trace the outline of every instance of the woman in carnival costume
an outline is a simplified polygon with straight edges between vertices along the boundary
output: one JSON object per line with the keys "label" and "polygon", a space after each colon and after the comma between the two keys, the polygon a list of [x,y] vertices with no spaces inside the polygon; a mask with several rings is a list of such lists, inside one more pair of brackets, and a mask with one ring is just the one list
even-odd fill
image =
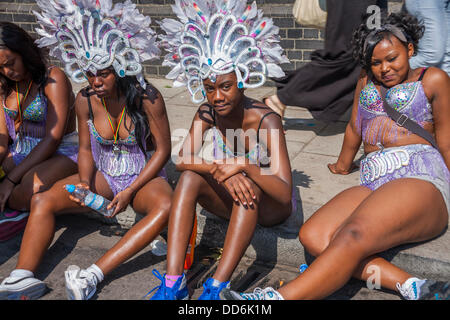
{"label": "woman in carnival costume", "polygon": [[[28,211],[33,194],[47,190],[54,182],[77,172],[78,135],[76,131],[74,103],[75,99],[70,82],[62,70],[56,67],[48,67],[43,54],[28,33],[18,26],[8,22],[0,22],[0,87],[3,110],[0,114],[0,163],[7,176],[0,184],[0,211],[8,207],[15,210]],[[47,170],[50,166],[55,170]]]}
{"label": "woman in carnival costume", "polygon": [[[277,290],[272,288],[258,289],[251,293],[222,292],[226,299],[292,300],[297,299],[323,299],[345,285],[352,276],[365,281],[374,281],[382,287],[398,292],[405,299],[448,299],[450,286],[449,282],[418,278],[394,265],[377,254],[402,244],[425,241],[440,235],[447,228],[450,205],[450,79],[444,71],[435,67],[414,69],[410,68],[408,59],[414,55],[423,30],[416,18],[406,14],[390,14],[379,28],[369,30],[364,22],[354,33],[354,51],[364,70],[358,82],[351,120],[347,126],[341,152],[337,162],[328,166],[333,174],[348,174],[351,170],[353,161],[362,141],[366,157],[360,163],[360,185],[341,192],[316,212],[300,229],[299,239],[308,252],[316,257],[312,264],[297,278]],[[394,121],[389,110],[395,110],[400,116]],[[413,128],[407,118],[415,122],[420,129]],[[374,271],[380,278],[374,279]]]}
{"label": "woman in carnival costume", "polygon": [[[277,64],[289,61],[282,55],[282,49],[279,45],[278,29],[269,18],[265,18],[255,3],[247,6],[246,1],[195,1],[177,0],[172,8],[180,20],[166,19],[160,24],[166,34],[161,36],[161,46],[168,51],[163,64],[173,67],[167,78],[174,79],[176,85],[186,85],[194,103],[202,103],[194,117],[191,128],[179,154],[177,169],[182,172],[175,191],[169,219],[167,269],[163,277],[156,269],[154,273],[161,281],[161,285],[148,293],[146,297],[156,300],[174,300],[189,299],[183,265],[194,221],[197,203],[210,212],[220,217],[230,220],[219,265],[213,276],[206,280],[200,300],[218,300],[221,289],[228,287],[231,276],[250,243],[257,223],[266,226],[273,226],[286,220],[293,210],[291,169],[280,117],[264,104],[245,96],[244,89],[263,85],[267,76],[281,76],[285,74]],[[205,160],[198,155],[205,141],[204,135],[208,129],[212,131],[214,161]]]}
{"label": "woman in carnival costume", "polygon": [[111,200],[110,207],[115,208],[112,216],[126,209],[129,204],[145,217],[130,229],[121,240],[95,263],[86,269],[81,269],[77,266],[69,266],[65,273],[66,288],[68,299],[88,299],[92,297],[99,282],[115,268],[149,244],[167,226],[172,189],[164,177],[163,168],[169,157],[171,150],[170,131],[164,102],[161,94],[142,77],[142,61],[156,58],[160,51],[155,45],[156,36],[150,26],[150,18],[141,15],[134,4],[129,1],[113,6],[110,0],[96,1],[74,1],[52,0],[50,4],[46,1],[37,1],[43,13],[35,13],[41,26],[38,32],[42,37],[37,44],[41,46],[50,46],[52,55],[62,60],[66,71],[75,82],[82,82],[87,78],[89,86],[81,90],[76,99],[75,106],[78,122],[79,141],[78,174],[59,181],[51,189],[32,198],[30,218],[23,238],[16,270],[0,286],[0,297],[8,299],[37,298],[45,293],[45,283],[33,277],[35,272],[54,236],[55,214],[67,212],[85,212],[89,209],[68,194],[63,185],[69,184],[88,189]]}

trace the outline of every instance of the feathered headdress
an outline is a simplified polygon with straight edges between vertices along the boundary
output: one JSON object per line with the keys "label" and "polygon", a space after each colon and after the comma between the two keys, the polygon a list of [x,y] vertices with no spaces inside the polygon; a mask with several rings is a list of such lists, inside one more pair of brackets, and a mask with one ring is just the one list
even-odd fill
{"label": "feathered headdress", "polygon": [[285,75],[279,64],[289,62],[279,44],[279,28],[274,25],[271,18],[263,17],[263,10],[258,10],[255,2],[248,6],[246,0],[176,0],[172,8],[179,20],[165,19],[159,23],[166,35],[160,35],[161,42],[160,46],[169,52],[165,57],[163,64],[172,68],[166,77],[175,81],[174,86],[187,85],[194,103],[199,103],[203,101],[205,96],[202,80],[209,77],[214,82],[217,75],[225,74],[235,71],[239,88],[255,88],[265,84],[266,76],[275,77],[281,77]]}
{"label": "feathered headdress", "polygon": [[90,71],[95,74],[99,70],[112,66],[120,77],[129,76],[136,76],[141,86],[145,89],[145,82],[142,73],[142,62],[159,57],[160,51],[155,42],[156,34],[149,26],[151,21],[149,17],[140,14],[135,5],[129,0],[112,6],[112,0],[35,0],[43,12],[40,13],[33,11],[41,27],[35,30],[41,37],[36,42],[39,47],[50,47],[50,55],[60,59],[65,65],[65,71],[76,83],[85,82],[85,72]]}

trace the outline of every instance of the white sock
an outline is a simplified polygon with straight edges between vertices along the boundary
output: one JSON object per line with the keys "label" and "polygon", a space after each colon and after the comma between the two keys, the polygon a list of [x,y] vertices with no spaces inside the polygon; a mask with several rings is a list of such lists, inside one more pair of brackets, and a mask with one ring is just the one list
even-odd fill
{"label": "white sock", "polygon": [[34,278],[34,273],[28,270],[22,269],[15,269],[10,273],[10,277],[23,278],[27,277],[31,277]]}
{"label": "white sock", "polygon": [[103,281],[104,277],[102,270],[95,264],[92,264],[88,269],[87,267],[87,271],[93,273],[96,277],[99,283],[102,281]]}

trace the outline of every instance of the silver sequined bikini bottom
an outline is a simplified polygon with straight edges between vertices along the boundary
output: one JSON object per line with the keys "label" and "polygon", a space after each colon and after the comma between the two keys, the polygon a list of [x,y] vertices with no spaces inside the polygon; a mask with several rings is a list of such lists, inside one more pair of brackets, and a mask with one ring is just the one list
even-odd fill
{"label": "silver sequined bikini bottom", "polygon": [[431,146],[422,144],[416,144],[404,146],[387,148],[370,153],[360,162],[360,185],[365,186],[372,190],[375,190],[387,182],[402,178],[415,178],[431,182],[441,193],[446,204],[448,212],[450,212],[450,174],[442,156],[439,151]]}

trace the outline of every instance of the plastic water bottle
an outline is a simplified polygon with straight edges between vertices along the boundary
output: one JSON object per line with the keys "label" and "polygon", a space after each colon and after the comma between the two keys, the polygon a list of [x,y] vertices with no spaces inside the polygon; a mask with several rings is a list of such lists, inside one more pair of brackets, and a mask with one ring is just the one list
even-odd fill
{"label": "plastic water bottle", "polygon": [[87,189],[82,188],[78,188],[74,185],[68,184],[64,187],[70,194],[84,203],[88,207],[107,217],[111,216],[114,210],[114,207],[108,210],[107,207],[111,202],[100,195],[94,193]]}

